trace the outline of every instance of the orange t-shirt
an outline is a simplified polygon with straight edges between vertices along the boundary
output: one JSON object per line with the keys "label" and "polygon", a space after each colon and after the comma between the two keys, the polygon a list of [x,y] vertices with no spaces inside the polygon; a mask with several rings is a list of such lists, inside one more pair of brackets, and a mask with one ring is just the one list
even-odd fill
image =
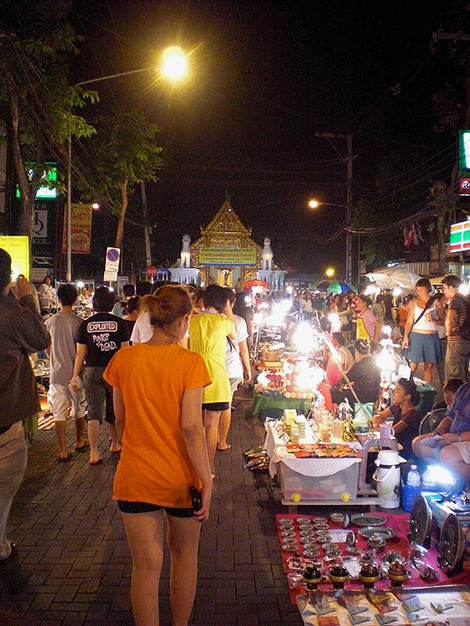
{"label": "orange t-shirt", "polygon": [[109,384],[121,390],[125,407],[125,423],[122,443],[123,447],[115,476],[113,498],[119,500],[148,503],[175,508],[190,508],[189,488],[192,484],[200,488],[201,484],[187,452],[181,429],[181,405],[184,391],[207,386],[211,382],[207,368],[202,357],[177,345],[153,346],[146,344],[136,344],[118,351],[110,362],[103,376]]}

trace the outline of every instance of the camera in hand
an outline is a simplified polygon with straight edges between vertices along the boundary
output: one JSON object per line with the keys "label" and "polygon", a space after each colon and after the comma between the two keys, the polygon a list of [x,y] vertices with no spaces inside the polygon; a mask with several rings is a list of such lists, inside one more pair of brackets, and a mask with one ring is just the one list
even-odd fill
{"label": "camera in hand", "polygon": [[202,501],[200,492],[195,486],[191,486],[190,489],[190,495],[194,511],[199,511],[202,507]]}

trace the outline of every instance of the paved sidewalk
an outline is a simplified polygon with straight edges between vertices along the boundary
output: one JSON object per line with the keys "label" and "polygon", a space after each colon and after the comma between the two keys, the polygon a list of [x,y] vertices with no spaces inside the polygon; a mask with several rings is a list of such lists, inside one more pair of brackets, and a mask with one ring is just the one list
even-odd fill
{"label": "paved sidewalk", "polygon": [[[130,558],[119,512],[110,496],[117,459],[108,452],[108,430],[102,427],[100,450],[105,461],[101,466],[89,467],[87,453],[75,453],[71,463],[58,464],[55,436],[49,420],[41,426],[31,447],[25,480],[14,502],[9,525],[9,535],[19,546],[18,555],[0,569],[0,624],[4,626],[133,624],[130,602]],[[217,454],[215,487],[210,520],[204,524],[201,543],[199,580],[194,613],[194,624],[200,626],[302,624],[300,616],[289,600],[286,577],[281,568],[280,548],[275,529],[276,504],[269,494],[263,477],[258,478],[243,466],[242,452],[263,442],[264,431],[259,421],[245,416],[245,409],[250,406],[249,398],[239,399],[234,412],[230,436],[231,450]],[[171,624],[168,587],[169,561],[166,553],[161,588],[161,624]]]}

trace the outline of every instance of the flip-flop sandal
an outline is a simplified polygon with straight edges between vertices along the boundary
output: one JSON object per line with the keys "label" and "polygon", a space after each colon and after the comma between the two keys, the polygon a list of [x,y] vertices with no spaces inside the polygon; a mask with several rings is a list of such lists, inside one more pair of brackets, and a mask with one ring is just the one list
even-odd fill
{"label": "flip-flop sandal", "polygon": [[117,455],[115,454],[120,454],[122,450],[123,449],[118,449],[120,450],[110,450],[110,454]]}
{"label": "flip-flop sandal", "polygon": [[73,454],[74,453],[70,452],[67,457],[63,457],[59,456],[58,458],[58,462],[63,463],[65,463],[71,461]]}
{"label": "flip-flop sandal", "polygon": [[78,452],[82,452],[89,448],[89,445],[87,441],[86,443],[79,447],[75,447],[75,451]]}
{"label": "flip-flop sandal", "polygon": [[97,460],[98,461],[92,462],[90,460],[89,465],[98,465],[103,463],[103,459],[101,458]]}
{"label": "flip-flop sandal", "polygon": [[231,449],[231,445],[227,445],[227,447],[221,448],[217,447],[217,450],[223,452],[227,451]]}

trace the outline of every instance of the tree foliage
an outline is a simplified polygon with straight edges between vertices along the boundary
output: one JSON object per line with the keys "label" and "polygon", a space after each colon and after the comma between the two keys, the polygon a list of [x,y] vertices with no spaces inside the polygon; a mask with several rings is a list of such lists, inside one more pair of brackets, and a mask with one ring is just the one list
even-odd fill
{"label": "tree foliage", "polygon": [[21,193],[20,210],[16,232],[31,237],[36,193],[39,186],[44,185],[43,175],[48,168],[46,162],[52,158],[59,161],[67,156],[64,145],[69,134],[83,136],[92,134],[95,129],[81,117],[73,114],[73,107],[83,107],[87,99],[94,101],[97,97],[96,93],[68,86],[69,59],[78,52],[78,41],[68,20],[70,2],[66,0],[37,0],[30,2],[20,2],[21,9],[14,14],[8,30],[0,38],[0,122],[6,131],[11,147],[15,171]]}
{"label": "tree foliage", "polygon": [[143,181],[157,181],[158,172],[163,163],[161,156],[162,148],[157,144],[160,127],[154,123],[139,109],[128,109],[117,110],[114,114],[97,118],[95,122],[97,133],[90,141],[80,143],[80,158],[83,165],[83,170],[86,174],[81,184],[84,197],[91,197],[107,204],[118,218],[115,246],[120,248],[124,232],[124,222],[130,194],[134,191],[135,185]]}

